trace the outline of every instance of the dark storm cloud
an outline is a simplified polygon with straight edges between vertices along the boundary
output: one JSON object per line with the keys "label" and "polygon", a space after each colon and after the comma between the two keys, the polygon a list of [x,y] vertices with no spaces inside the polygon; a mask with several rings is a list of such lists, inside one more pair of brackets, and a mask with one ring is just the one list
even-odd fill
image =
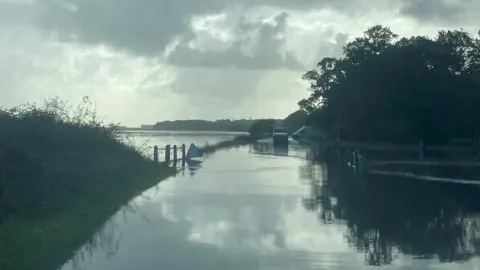
{"label": "dark storm cloud", "polygon": [[[321,1],[315,0],[294,1],[282,0],[268,0],[259,2],[255,0],[209,0],[203,1],[177,0],[72,0],[68,2],[57,0],[39,0],[36,2],[37,18],[36,23],[38,27],[53,31],[66,41],[73,38],[77,41],[93,44],[105,44],[137,55],[148,56],[154,56],[162,53],[166,45],[170,43],[174,37],[179,36],[191,38],[193,34],[189,24],[191,17],[195,15],[203,15],[221,12],[225,9],[234,5],[241,5],[245,7],[266,6],[277,7],[283,9],[293,9],[308,10],[313,8],[330,7],[340,9],[352,9],[351,3],[360,3],[349,0],[325,0]],[[75,11],[67,7],[76,7]],[[264,27],[263,31],[270,31]]]}
{"label": "dark storm cloud", "polygon": [[81,42],[96,44],[106,44],[118,49],[125,50],[142,56],[153,56],[161,53],[166,45],[176,36],[180,34],[186,35],[190,34],[189,19],[192,12],[196,11],[201,13],[207,11],[199,5],[195,5],[196,1],[191,1],[191,5],[184,5],[183,1],[127,0],[108,0],[104,1],[86,0],[75,0],[70,2],[77,7],[76,11],[72,12],[55,2],[41,1],[41,12],[37,22],[39,27],[54,31],[67,40],[73,33]]}
{"label": "dark storm cloud", "polygon": [[455,23],[462,19],[463,15],[465,15],[467,9],[467,5],[473,1],[467,0],[459,0],[454,2],[450,1],[442,0],[402,0],[402,6],[400,12],[405,15],[410,16],[420,21],[430,22],[434,22],[442,24],[445,23]]}
{"label": "dark storm cloud", "polygon": [[247,69],[270,69],[284,67],[291,69],[300,69],[304,68],[292,54],[287,52],[284,57],[279,56],[283,40],[277,37],[285,30],[287,18],[287,13],[282,13],[274,17],[275,25],[268,24],[247,22],[243,17],[237,28],[237,34],[242,36],[251,31],[258,31],[259,38],[252,50],[252,55],[246,55],[242,52],[243,40],[236,41],[231,47],[226,50],[221,52],[213,51],[199,51],[189,48],[187,43],[182,44],[176,48],[174,52],[169,56],[168,60],[172,63],[178,66],[189,67],[199,66],[208,67],[221,67],[230,66]]}

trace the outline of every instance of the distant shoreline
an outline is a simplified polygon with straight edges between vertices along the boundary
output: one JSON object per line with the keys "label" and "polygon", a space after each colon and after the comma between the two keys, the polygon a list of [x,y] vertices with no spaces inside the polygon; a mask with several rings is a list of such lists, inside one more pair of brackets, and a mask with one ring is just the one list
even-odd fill
{"label": "distant shoreline", "polygon": [[137,132],[142,133],[161,133],[184,134],[196,134],[194,135],[203,134],[216,134],[223,135],[221,134],[241,135],[245,135],[250,133],[243,131],[227,131],[217,130],[219,131],[211,130],[171,130],[149,129],[133,128],[131,129],[124,129],[118,130],[122,133],[133,133]]}
{"label": "distant shoreline", "polygon": [[259,121],[264,121],[266,120],[275,122],[283,120],[281,119],[275,119],[239,119],[235,120],[225,119],[220,119],[212,121],[210,120],[193,119],[179,120],[163,121],[150,125],[143,124],[135,127],[119,126],[119,130],[123,131],[127,130],[144,131],[170,131],[168,132],[178,131],[223,132],[249,132],[252,126]]}

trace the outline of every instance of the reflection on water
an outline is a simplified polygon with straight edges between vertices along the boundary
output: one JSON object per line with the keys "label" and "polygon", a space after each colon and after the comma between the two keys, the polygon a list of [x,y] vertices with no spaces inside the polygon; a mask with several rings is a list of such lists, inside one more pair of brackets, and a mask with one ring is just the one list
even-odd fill
{"label": "reflection on water", "polygon": [[274,148],[273,144],[269,141],[261,141],[253,144],[252,143],[252,147],[253,153],[261,155],[265,155],[284,156],[288,156],[288,152],[289,148],[287,144],[287,146],[282,145],[276,146]]}
{"label": "reflection on water", "polygon": [[[336,162],[336,158],[292,144],[288,149],[275,149],[267,142],[218,152],[201,163],[187,165],[184,172],[163,182],[136,198],[110,219],[86,245],[62,269],[122,270],[133,269],[263,269],[366,269],[373,265],[394,269],[421,269],[443,267],[449,269],[479,269],[478,255],[480,248],[477,213],[480,209],[480,191],[476,186],[406,180],[401,178],[367,177],[361,180],[354,179]],[[304,157],[323,157],[322,162],[313,162]]]}
{"label": "reflection on water", "polygon": [[451,183],[420,181],[396,177],[369,176],[361,182],[350,178],[341,170],[331,170],[326,180],[329,189],[328,194],[323,193],[312,196],[309,200],[320,202],[328,201],[334,198],[337,203],[331,209],[331,214],[338,219],[347,221],[348,227],[348,242],[357,250],[365,253],[367,263],[373,265],[389,264],[398,257],[395,253],[399,252],[424,259],[437,258],[442,262],[466,261],[477,255],[480,249],[477,233],[477,214],[480,210],[480,189],[476,186]]}
{"label": "reflection on water", "polygon": [[190,160],[186,160],[186,164],[188,169],[190,173],[191,178],[192,177],[194,176],[196,171],[200,168],[201,168],[202,164],[203,161],[199,160],[188,159]]}

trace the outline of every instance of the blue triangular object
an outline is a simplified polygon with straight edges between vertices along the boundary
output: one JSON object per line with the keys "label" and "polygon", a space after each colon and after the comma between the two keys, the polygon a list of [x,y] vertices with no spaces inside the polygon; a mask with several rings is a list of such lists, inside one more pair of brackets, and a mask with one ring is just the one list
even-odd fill
{"label": "blue triangular object", "polygon": [[192,142],[187,152],[186,157],[186,158],[190,159],[192,158],[196,158],[203,157],[203,154],[198,147],[196,147]]}

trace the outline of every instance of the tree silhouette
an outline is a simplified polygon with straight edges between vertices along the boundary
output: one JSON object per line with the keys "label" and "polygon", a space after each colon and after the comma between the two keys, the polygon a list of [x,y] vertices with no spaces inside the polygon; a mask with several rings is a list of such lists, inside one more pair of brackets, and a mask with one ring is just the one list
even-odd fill
{"label": "tree silhouette", "polygon": [[435,38],[419,36],[401,38],[386,27],[376,25],[365,31],[363,36],[354,39],[345,46],[343,58],[324,58],[318,63],[316,68],[305,73],[302,78],[310,82],[310,96],[299,102],[300,108],[308,114],[308,121],[325,128],[333,137],[340,128],[342,139],[368,141],[414,142],[421,138],[434,142],[443,143],[455,138],[471,138],[479,131],[478,124],[480,118],[480,72],[480,38],[461,30],[449,31],[440,31]]}

